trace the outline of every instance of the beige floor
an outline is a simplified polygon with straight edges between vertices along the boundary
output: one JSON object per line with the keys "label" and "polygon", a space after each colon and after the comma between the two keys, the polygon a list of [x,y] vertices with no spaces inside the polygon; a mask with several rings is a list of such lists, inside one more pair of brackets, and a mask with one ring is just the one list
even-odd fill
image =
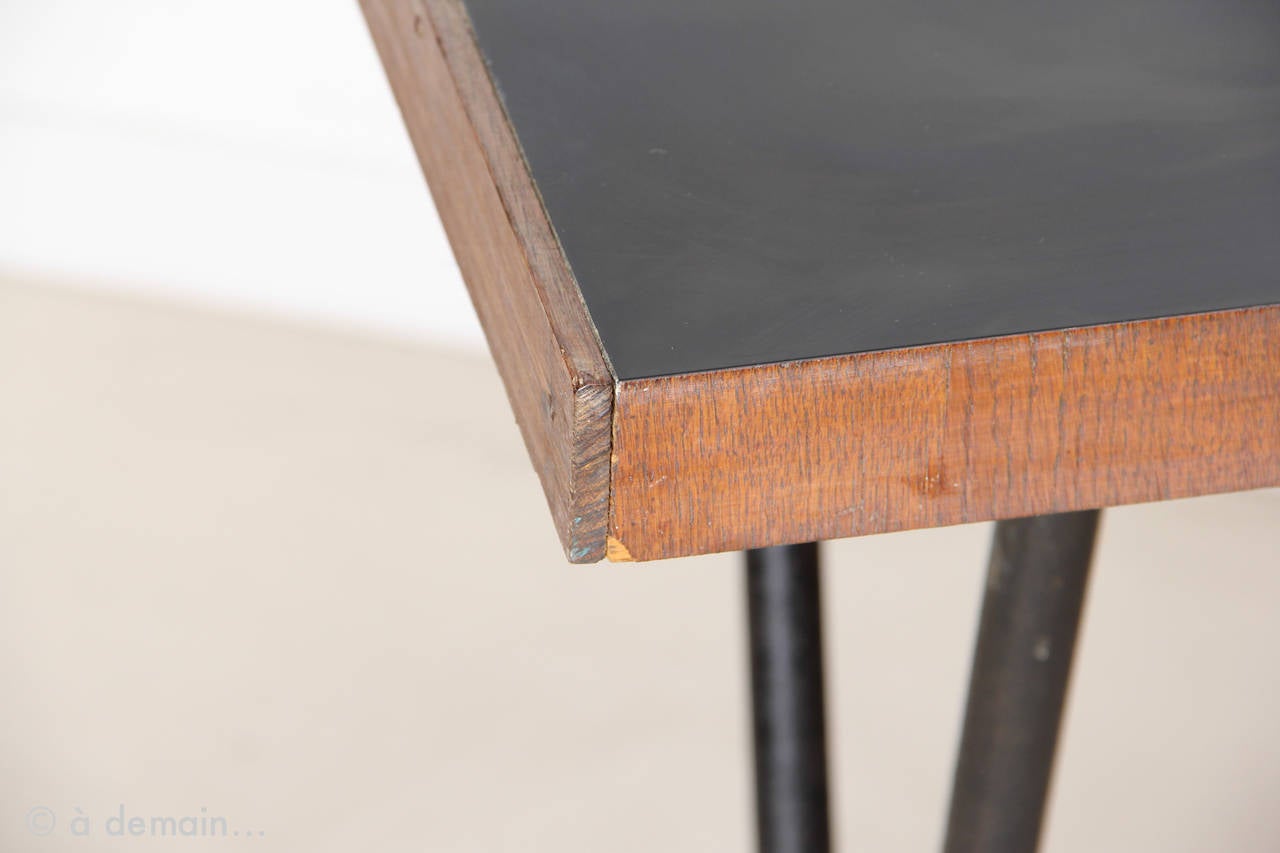
{"label": "beige floor", "polygon": [[[204,849],[233,844],[271,851],[747,851],[750,833],[741,589],[733,556],[627,566],[566,566],[494,371],[484,359],[330,332],[13,282],[0,286],[0,740],[0,851]],[[1280,493],[1261,492],[1112,511],[1102,540],[1046,845],[1049,851],[1277,851],[1280,839]],[[845,851],[928,851],[938,843],[988,530],[980,525],[835,543],[826,579],[838,835]],[[224,817],[235,839],[151,838],[151,817]],[[146,826],[143,837],[113,836],[135,816]]]}

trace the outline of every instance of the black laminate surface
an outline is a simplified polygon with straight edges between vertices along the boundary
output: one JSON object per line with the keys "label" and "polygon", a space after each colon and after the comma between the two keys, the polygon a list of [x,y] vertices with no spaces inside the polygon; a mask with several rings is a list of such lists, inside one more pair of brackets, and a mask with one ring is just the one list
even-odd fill
{"label": "black laminate surface", "polygon": [[626,379],[1280,302],[1280,3],[1275,0],[1041,0],[778,2],[759,0],[465,0],[549,214],[619,379]]}

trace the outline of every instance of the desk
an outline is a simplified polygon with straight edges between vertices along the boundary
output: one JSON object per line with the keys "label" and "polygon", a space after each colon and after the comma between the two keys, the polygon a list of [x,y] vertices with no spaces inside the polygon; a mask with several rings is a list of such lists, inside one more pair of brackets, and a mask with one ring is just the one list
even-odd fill
{"label": "desk", "polygon": [[624,4],[561,0],[363,0],[366,15],[507,390],[569,560],[646,560],[747,549],[761,849],[812,850],[827,847],[817,540],[985,520],[998,525],[953,802],[948,850],[1034,849],[1100,507],[1280,485],[1280,8],[1260,0],[1089,0],[1075,4],[828,3],[688,0]]}

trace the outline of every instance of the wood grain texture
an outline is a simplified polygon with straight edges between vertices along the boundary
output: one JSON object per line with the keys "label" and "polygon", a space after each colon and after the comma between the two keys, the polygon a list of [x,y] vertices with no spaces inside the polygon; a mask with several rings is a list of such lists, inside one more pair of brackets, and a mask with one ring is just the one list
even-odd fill
{"label": "wood grain texture", "polygon": [[1099,507],[1280,485],[1280,305],[625,382],[616,388],[610,535],[614,553],[641,560]]}
{"label": "wood grain texture", "polygon": [[474,39],[464,10],[456,0],[360,0],[363,10],[506,388],[527,447],[543,485],[560,538],[571,562],[593,562],[605,552],[613,379],[597,337]]}

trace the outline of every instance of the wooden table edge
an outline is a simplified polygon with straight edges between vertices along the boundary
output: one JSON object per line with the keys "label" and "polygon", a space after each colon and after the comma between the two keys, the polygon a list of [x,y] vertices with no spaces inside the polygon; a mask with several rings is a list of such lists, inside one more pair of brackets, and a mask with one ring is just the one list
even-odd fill
{"label": "wooden table edge", "polygon": [[594,562],[605,555],[613,376],[572,274],[561,250],[475,39],[466,12],[457,0],[361,0],[361,5],[509,397],[524,440],[542,484],[566,555],[572,562]]}
{"label": "wooden table edge", "polygon": [[566,554],[571,561],[652,559],[1124,504],[1280,484],[1280,306],[1264,306],[617,382],[550,223],[460,0],[360,0],[540,480]]}
{"label": "wooden table edge", "polygon": [[1280,304],[1041,332],[617,383],[615,398],[608,557],[617,560],[646,560],[1069,511],[1280,485]]}

